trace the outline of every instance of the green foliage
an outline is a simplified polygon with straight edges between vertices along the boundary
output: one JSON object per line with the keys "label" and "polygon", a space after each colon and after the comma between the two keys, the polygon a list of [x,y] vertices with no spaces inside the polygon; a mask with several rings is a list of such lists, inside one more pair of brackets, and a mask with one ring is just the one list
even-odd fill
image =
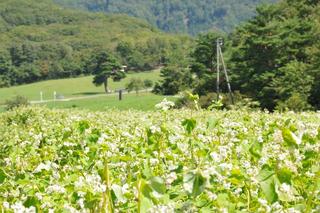
{"label": "green foliage", "polygon": [[[222,33],[209,33],[201,35],[197,38],[195,46],[191,52],[190,73],[191,79],[186,85],[193,89],[193,92],[200,95],[200,105],[208,107],[215,98],[210,93],[216,92],[216,40],[220,37],[224,38],[224,53],[230,72],[232,88],[241,93],[237,98],[235,107],[259,106],[272,111],[276,109],[282,111],[286,110],[301,111],[315,108],[319,109],[319,81],[320,77],[319,73],[320,49],[319,36],[320,32],[319,15],[319,3],[307,1],[291,1],[287,0],[273,5],[264,5],[257,9],[258,15],[229,35],[228,40]],[[170,88],[171,94],[177,93],[186,88],[182,86],[187,81],[179,81],[186,71],[179,75],[174,75],[173,69],[171,72],[164,72],[165,81],[155,87],[155,91],[166,92],[165,88]],[[220,85],[223,92],[227,92],[226,81],[222,76]],[[223,107],[228,107],[230,101],[228,97]],[[187,100],[179,102],[186,104]],[[228,41],[229,37],[232,42]]]}
{"label": "green foliage", "polygon": [[206,183],[206,180],[199,171],[197,172],[192,171],[190,172],[189,172],[183,176],[184,186],[186,190],[191,196],[196,197],[198,196],[204,191]]}
{"label": "green foliage", "polygon": [[107,93],[109,92],[108,85],[108,79],[111,78],[115,81],[119,81],[127,76],[126,75],[123,70],[122,72],[121,70],[122,68],[118,61],[109,53],[104,51],[100,52],[99,52],[88,62],[90,63],[86,66],[90,67],[93,71],[94,76],[93,83],[97,86],[104,84],[105,92]]}
{"label": "green foliage", "polygon": [[188,134],[190,135],[195,128],[196,126],[196,120],[192,119],[185,119],[182,123],[182,127],[183,125],[185,129]]}
{"label": "green foliage", "polygon": [[188,40],[188,37],[181,37],[175,41],[160,38],[148,39],[145,43],[137,42],[127,42],[129,41],[119,42],[116,48],[116,52],[119,57],[124,65],[126,65],[129,70],[140,71],[150,70],[150,69],[166,64],[171,63],[179,54],[182,58],[188,53],[185,51],[190,45],[190,40]]}
{"label": "green foliage", "polygon": [[182,109],[153,112],[109,110],[105,112],[95,112],[72,110],[49,110],[38,106],[17,109],[0,114],[0,209],[6,212],[22,211],[27,212],[43,211],[43,207],[47,206],[55,212],[159,212],[219,212],[223,211],[234,212],[298,212],[317,212],[320,204],[319,196],[320,182],[320,157],[319,153],[320,131],[320,114],[315,112],[287,113],[251,112],[243,110],[215,111]]}
{"label": "green foliage", "polygon": [[259,174],[258,179],[260,181],[260,185],[263,193],[266,199],[269,203],[273,203],[278,200],[278,196],[276,192],[275,186],[274,171],[269,166],[265,165],[262,169]]}
{"label": "green foliage", "polygon": [[319,40],[318,36],[320,32],[318,21],[319,17],[319,4],[308,1],[291,1],[287,0],[274,5],[259,7],[257,16],[243,26],[238,28],[232,35],[233,45],[233,53],[230,60],[232,64],[232,78],[236,89],[245,94],[260,102],[262,107],[271,110],[277,108],[281,109],[286,107],[292,110],[302,110],[310,108],[309,103],[316,107],[318,94],[314,91],[318,91],[319,86],[317,82],[319,70],[318,62],[319,58]]}
{"label": "green foliage", "polygon": [[214,92],[216,88],[216,65],[217,57],[216,42],[218,38],[224,38],[223,34],[218,32],[210,33],[201,35],[197,38],[195,47],[191,54],[192,58],[192,62],[190,66],[191,72],[197,77],[193,80],[196,82],[195,93],[200,94],[198,95],[203,95],[209,92]]}
{"label": "green foliage", "polygon": [[[188,36],[170,35],[161,32],[144,21],[122,15],[107,15],[64,9],[48,0],[41,1],[31,0],[22,1],[18,0],[2,0],[0,4],[0,32],[0,86],[3,87],[33,82],[41,80],[63,78],[92,74],[93,70],[86,66],[98,50],[105,50],[113,53],[123,65],[127,65],[129,69],[137,71],[149,70],[157,67],[166,61],[167,57],[176,51],[181,52],[190,45],[191,40]],[[128,48],[124,44],[130,44]]]}
{"label": "green foliage", "polygon": [[228,0],[219,0],[215,1],[207,0],[177,0],[173,1],[153,0],[132,0],[128,1],[122,0],[110,0],[106,1],[102,0],[53,0],[56,2],[66,6],[87,9],[93,11],[101,11],[109,13],[124,13],[136,17],[142,18],[149,21],[152,24],[165,31],[172,32],[179,32],[188,33],[194,35],[200,32],[207,31],[211,29],[220,29],[225,31],[229,31],[235,27],[235,26],[253,16],[255,13],[254,9],[258,4],[275,2],[275,0],[244,0],[240,1]]}
{"label": "green foliage", "polygon": [[16,96],[16,97],[10,100],[6,100],[5,102],[6,108],[7,110],[11,110],[18,107],[24,106],[28,106],[29,104],[29,102],[27,98],[22,96]]}
{"label": "green foliage", "polygon": [[156,84],[153,91],[158,94],[170,95],[174,95],[185,89],[190,87],[192,83],[192,78],[189,69],[181,68],[172,64],[161,69],[161,74],[162,80]]}
{"label": "green foliage", "polygon": [[132,78],[126,86],[126,90],[129,92],[133,91],[133,89],[136,93],[137,95],[139,92],[139,90],[143,89],[144,85],[144,82],[140,79],[136,78]]}
{"label": "green foliage", "polygon": [[144,87],[147,88],[151,88],[153,85],[153,81],[149,79],[145,79],[143,82]]}
{"label": "green foliage", "polygon": [[282,130],[282,136],[284,141],[287,146],[292,147],[297,147],[298,145],[298,143],[295,137],[294,133],[292,133],[289,129],[285,128],[283,129]]}
{"label": "green foliage", "polygon": [[[53,94],[55,90],[58,94],[62,94],[66,99],[72,98],[76,98],[80,96],[84,96],[89,97],[93,95],[103,95],[103,87],[97,87],[92,83],[94,75],[89,76],[85,76],[73,78],[54,80],[43,81],[31,84],[9,87],[11,88],[0,88],[0,104],[3,104],[3,101],[7,99],[11,99],[18,95],[24,96],[33,101],[40,100],[40,93],[42,90],[43,96],[43,100],[49,100],[53,99]],[[135,73],[137,72],[128,73],[126,78],[120,81],[109,81],[109,87],[113,90],[117,90],[125,88],[125,86],[131,78],[139,78],[143,80],[149,79],[153,81],[157,81],[160,80],[160,70],[154,70],[152,71]]]}

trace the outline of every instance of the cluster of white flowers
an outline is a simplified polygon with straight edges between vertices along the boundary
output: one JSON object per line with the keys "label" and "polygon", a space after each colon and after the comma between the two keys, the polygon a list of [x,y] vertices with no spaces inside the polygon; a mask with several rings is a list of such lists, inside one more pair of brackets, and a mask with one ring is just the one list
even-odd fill
{"label": "cluster of white flowers", "polygon": [[93,190],[93,192],[97,193],[101,193],[106,191],[106,185],[102,183],[101,177],[99,175],[95,174],[87,174],[83,177],[84,176],[80,176],[78,180],[74,183],[74,185],[78,190],[82,190],[80,189],[87,187]]}
{"label": "cluster of white flowers", "polygon": [[174,107],[175,106],[174,102],[170,101],[169,101],[165,98],[164,100],[155,106],[156,108],[161,110],[166,111]]}
{"label": "cluster of white flowers", "polygon": [[36,168],[34,171],[34,173],[39,173],[43,171],[41,170],[44,170],[49,171],[52,167],[51,168],[51,163],[52,162],[48,161],[44,163],[40,163]]}
{"label": "cluster of white flowers", "polygon": [[48,194],[55,193],[62,194],[66,193],[66,189],[64,187],[57,184],[49,186],[46,190],[46,193],[50,193]]}
{"label": "cluster of white flowers", "polygon": [[166,183],[167,185],[171,185],[177,178],[177,174],[174,172],[172,172],[168,174],[166,178]]}
{"label": "cluster of white flowers", "polygon": [[157,205],[153,207],[150,209],[149,209],[148,213],[172,213],[176,212],[174,211],[175,207],[174,209],[174,204],[170,203],[172,204],[164,205]]}
{"label": "cluster of white flowers", "polygon": [[[115,212],[127,212],[129,207],[136,208],[138,202],[148,201],[150,205],[149,212],[169,212],[180,211],[199,212],[203,211],[195,203],[203,203],[205,210],[209,209],[215,212],[228,212],[228,207],[233,206],[238,211],[243,211],[246,199],[250,201],[250,211],[257,212],[298,213],[297,206],[306,206],[306,200],[310,200],[308,204],[311,212],[319,212],[320,208],[317,202],[320,197],[320,192],[315,186],[318,175],[320,146],[319,139],[320,114],[313,113],[295,114],[283,114],[258,112],[210,111],[169,110],[174,105],[166,100],[157,107],[167,112],[155,112],[119,111],[102,112],[52,111],[40,108],[20,109],[15,112],[0,114],[0,142],[0,151],[5,158],[0,159],[0,210],[7,212],[35,212],[36,208],[50,212],[90,212],[98,209],[85,209],[89,206],[102,207],[108,189],[104,180],[106,165],[109,179],[108,183]],[[197,120],[196,127],[190,135],[181,123],[190,118]],[[20,125],[19,114],[29,114],[28,125]],[[270,193],[274,193],[276,202],[270,202],[265,187],[270,187]],[[26,205],[32,199],[36,199],[39,204],[35,207]],[[283,129],[287,129],[290,134],[283,134]],[[141,188],[136,185],[141,180]],[[11,126],[7,121],[12,119]],[[191,201],[191,196],[196,202]],[[215,124],[211,125],[213,119]]]}
{"label": "cluster of white flowers", "polygon": [[17,202],[11,205],[7,202],[6,201],[3,205],[5,210],[11,210],[15,213],[36,213],[36,208],[34,206],[26,207],[24,206],[22,202]]}

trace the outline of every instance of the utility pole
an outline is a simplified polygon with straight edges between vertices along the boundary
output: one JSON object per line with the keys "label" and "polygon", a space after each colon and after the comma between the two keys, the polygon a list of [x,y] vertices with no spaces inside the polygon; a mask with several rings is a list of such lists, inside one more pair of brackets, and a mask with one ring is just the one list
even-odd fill
{"label": "utility pole", "polygon": [[217,55],[217,100],[221,99],[220,98],[220,60],[222,63],[223,71],[225,76],[228,88],[229,94],[232,104],[234,104],[234,101],[231,86],[224,59],[222,51],[221,46],[223,46],[223,40],[222,38],[218,38],[216,41]]}

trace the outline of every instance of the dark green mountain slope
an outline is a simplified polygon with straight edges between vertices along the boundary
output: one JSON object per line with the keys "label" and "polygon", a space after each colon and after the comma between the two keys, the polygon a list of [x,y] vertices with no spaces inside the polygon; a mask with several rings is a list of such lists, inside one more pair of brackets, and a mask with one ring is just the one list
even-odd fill
{"label": "dark green mountain slope", "polygon": [[[189,38],[170,35],[161,32],[144,21],[124,15],[108,15],[65,9],[52,3],[52,1],[46,0],[39,1],[35,0],[0,0],[0,86],[8,86],[16,84],[26,83],[44,79],[66,77],[82,74],[90,73],[90,70],[86,69],[86,63],[98,49],[106,49],[118,53],[118,46],[125,47],[132,52],[125,57],[130,57],[130,65],[136,69],[149,69],[155,67],[164,62],[167,55],[172,53],[173,49],[177,51],[186,44],[188,44]],[[121,54],[117,54],[121,60]]]}
{"label": "dark green mountain slope", "polygon": [[87,9],[91,11],[104,11],[110,13],[122,13],[148,20],[152,24],[159,27],[161,29],[170,32],[180,32],[194,34],[216,28],[225,31],[231,31],[235,26],[251,17],[255,14],[255,9],[258,4],[275,2],[278,0],[54,0],[62,5],[79,8]]}

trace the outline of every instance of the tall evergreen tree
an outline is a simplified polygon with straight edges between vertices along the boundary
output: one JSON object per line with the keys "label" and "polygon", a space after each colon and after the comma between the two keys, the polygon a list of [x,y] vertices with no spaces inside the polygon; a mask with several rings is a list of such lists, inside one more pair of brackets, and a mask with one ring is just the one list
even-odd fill
{"label": "tall evergreen tree", "polygon": [[313,59],[310,55],[310,49],[319,43],[318,35],[314,32],[315,21],[320,19],[318,15],[316,20],[313,16],[319,7],[319,3],[307,0],[286,0],[274,5],[260,7],[257,11],[258,15],[252,20],[237,30],[233,35],[233,53],[231,58],[233,73],[233,80],[236,84],[236,88],[242,92],[260,101],[262,107],[272,110],[278,105],[289,100],[292,95],[297,94],[301,97],[301,101],[305,101],[307,106],[307,101],[310,97],[311,86],[315,83],[315,74],[319,72],[319,68],[314,67]]}
{"label": "tall evergreen tree", "polygon": [[104,85],[105,92],[109,94],[108,83],[109,78],[113,79],[115,81],[119,81],[124,78],[126,77],[125,73],[121,70],[122,68],[119,62],[109,53],[105,51],[102,51],[97,54],[89,63],[90,63],[88,67],[93,70],[94,78],[93,83],[97,86]]}

